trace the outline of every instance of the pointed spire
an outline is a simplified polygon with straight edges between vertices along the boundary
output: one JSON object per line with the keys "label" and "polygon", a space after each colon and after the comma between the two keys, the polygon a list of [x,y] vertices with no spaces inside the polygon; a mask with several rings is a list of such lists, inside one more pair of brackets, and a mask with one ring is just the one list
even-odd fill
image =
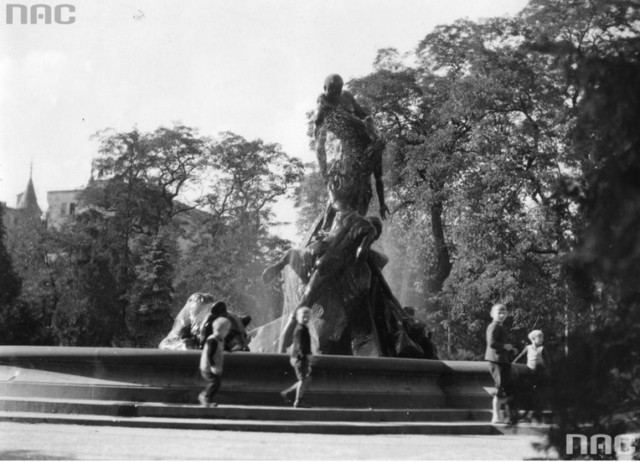
{"label": "pointed spire", "polygon": [[18,199],[16,209],[27,210],[31,212],[35,212],[39,216],[42,212],[38,204],[34,186],[33,185],[32,175],[33,167],[33,162],[31,162],[30,169],[30,174],[27,186],[25,192],[18,195]]}

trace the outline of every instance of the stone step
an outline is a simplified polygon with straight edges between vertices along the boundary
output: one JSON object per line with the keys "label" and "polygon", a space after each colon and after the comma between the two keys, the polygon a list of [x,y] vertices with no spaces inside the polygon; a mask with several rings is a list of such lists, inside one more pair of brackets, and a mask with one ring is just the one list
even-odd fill
{"label": "stone step", "polygon": [[220,407],[206,409],[194,403],[205,384],[198,370],[200,351],[166,351],[151,349],[0,346],[0,420],[36,422],[169,428],[348,434],[434,434],[479,435],[538,432],[546,427],[526,424],[515,426],[491,425],[489,420],[491,401],[492,381],[486,363],[385,358],[322,356],[314,358],[312,383],[305,396],[312,409],[295,409],[284,405],[278,392],[293,383],[295,378],[287,355],[244,353],[225,354],[225,372],[222,386],[216,397]]}
{"label": "stone step", "polygon": [[186,418],[213,419],[281,421],[350,422],[366,422],[370,423],[383,422],[488,422],[492,419],[490,410],[444,408],[440,409],[364,409],[342,408],[294,408],[290,406],[250,406],[221,404],[216,407],[203,407],[198,404],[184,405],[168,403],[92,400],[76,400],[41,398],[33,399],[0,397],[0,409],[9,412],[18,412],[73,415],[78,414],[117,417]]}
{"label": "stone step", "polygon": [[33,412],[14,412],[0,411],[0,421],[27,423],[67,424],[148,428],[196,429],[205,430],[305,433],[371,435],[376,434],[413,434],[436,435],[494,435],[503,434],[540,435],[547,431],[548,426],[542,425],[521,424],[517,426],[493,425],[483,422],[379,422],[323,421],[301,420],[292,421],[272,420],[259,420],[203,418],[137,417],[120,417],[97,415],[56,414]]}

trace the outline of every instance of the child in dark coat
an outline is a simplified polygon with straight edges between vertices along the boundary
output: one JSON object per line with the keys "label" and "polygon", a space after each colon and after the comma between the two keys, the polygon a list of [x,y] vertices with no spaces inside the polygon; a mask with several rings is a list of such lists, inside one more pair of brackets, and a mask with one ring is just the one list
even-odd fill
{"label": "child in dark coat", "polygon": [[511,364],[507,353],[515,348],[510,344],[506,343],[506,331],[502,324],[508,316],[508,312],[505,305],[501,304],[497,304],[492,307],[491,311],[492,323],[487,327],[486,336],[487,345],[485,355],[485,360],[489,362],[489,369],[495,384],[495,394],[493,398],[492,409],[492,423],[506,423],[505,419],[501,419],[500,410],[504,405],[508,419],[511,419],[510,415],[508,402],[512,395],[511,378]]}
{"label": "child in dark coat", "polygon": [[297,324],[293,333],[293,343],[290,356],[290,362],[295,372],[298,381],[290,387],[282,391],[281,395],[286,402],[291,402],[288,395],[295,391],[295,395],[294,408],[311,407],[302,401],[303,395],[311,379],[311,366],[310,362],[311,356],[311,339],[309,331],[308,324],[311,318],[311,311],[308,307],[302,306],[297,309],[295,313]]}
{"label": "child in dark coat", "polygon": [[209,383],[204,391],[198,397],[200,405],[212,407],[218,404],[212,401],[214,396],[220,387],[223,370],[223,361],[224,341],[230,330],[231,326],[231,322],[225,317],[219,317],[212,323],[212,334],[206,339],[200,360],[200,369],[202,377]]}

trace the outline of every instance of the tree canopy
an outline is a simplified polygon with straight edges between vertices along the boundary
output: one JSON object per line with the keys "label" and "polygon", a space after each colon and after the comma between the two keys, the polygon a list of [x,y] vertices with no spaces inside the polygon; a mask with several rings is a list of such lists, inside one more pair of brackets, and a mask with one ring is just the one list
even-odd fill
{"label": "tree canopy", "polygon": [[[9,254],[19,261],[16,273],[31,290],[21,297],[35,311],[40,333],[31,328],[30,342],[76,345],[155,347],[170,329],[174,316],[193,292],[208,292],[228,303],[232,310],[250,314],[262,324],[273,319],[281,301],[279,290],[258,283],[260,273],[273,255],[290,244],[272,233],[274,204],[297,186],[302,174],[302,162],[289,156],[277,145],[257,140],[249,141],[234,133],[222,133],[217,138],[201,136],[195,129],[177,124],[150,132],[105,130],[98,133],[99,151],[94,161],[94,176],[80,195],[75,218],[62,226],[46,228],[41,224],[23,223],[24,231],[13,233],[15,238],[9,240]],[[15,297],[17,288],[7,271],[7,296]]]}
{"label": "tree canopy", "polygon": [[514,18],[491,18],[477,22],[462,20],[436,27],[407,54],[391,48],[379,50],[371,74],[349,81],[348,87],[364,105],[369,107],[386,139],[385,177],[392,216],[381,242],[391,258],[386,272],[404,303],[415,305],[433,328],[436,341],[446,358],[481,359],[490,306],[500,301],[510,307],[512,342],[523,345],[533,327],[544,330],[548,349],[557,352],[559,369],[555,407],[561,425],[550,441],[564,454],[564,431],[620,432],[607,423],[624,405],[637,407],[638,345],[638,207],[638,85],[640,10],[632,1],[573,0],[564,2],[533,0]]}

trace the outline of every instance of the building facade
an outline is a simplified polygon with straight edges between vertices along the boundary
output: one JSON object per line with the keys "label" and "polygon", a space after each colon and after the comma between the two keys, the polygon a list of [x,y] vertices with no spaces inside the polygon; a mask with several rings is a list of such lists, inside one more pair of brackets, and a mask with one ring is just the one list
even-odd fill
{"label": "building facade", "polygon": [[82,190],[82,189],[72,190],[48,191],[47,194],[48,209],[46,215],[47,226],[57,229],[61,229],[61,226],[73,219],[78,212],[78,197]]}

